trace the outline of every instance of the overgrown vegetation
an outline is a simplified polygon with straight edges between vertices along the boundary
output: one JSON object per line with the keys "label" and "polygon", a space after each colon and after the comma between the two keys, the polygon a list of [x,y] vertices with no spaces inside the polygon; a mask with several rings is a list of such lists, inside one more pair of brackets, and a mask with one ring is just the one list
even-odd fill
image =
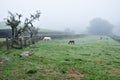
{"label": "overgrown vegetation", "polygon": [[[36,11],[36,13],[35,14],[31,14],[30,17],[31,18],[25,18],[25,19],[23,22],[21,18],[22,18],[22,15],[17,13],[15,14],[13,14],[13,13],[9,11],[10,12],[8,12],[10,16],[7,18],[5,18],[6,25],[11,27],[12,36],[11,39],[12,37],[11,42],[11,46],[14,48],[18,48],[19,46],[19,49],[23,47],[20,46],[24,44],[22,44],[23,38],[25,41],[24,36],[30,37],[29,38],[29,42],[33,43],[34,41],[33,40],[33,36],[36,36],[38,32],[38,28],[37,30],[33,24],[34,21],[39,20],[40,14],[41,14],[40,11]],[[17,44],[18,47],[16,47]]]}
{"label": "overgrown vegetation", "polygon": [[12,33],[12,37],[13,39],[17,39],[23,34],[26,32],[28,32],[28,34],[29,32],[31,39],[33,35],[36,34],[36,33],[37,28],[36,30],[34,26],[33,23],[35,20],[39,20],[40,15],[40,11],[36,11],[36,13],[35,14],[31,14],[30,17],[31,18],[25,18],[24,22],[22,22],[21,17],[22,19],[22,15],[17,13],[15,14],[11,13],[13,12],[8,11],[8,12],[10,16],[4,20],[6,20],[6,25],[11,27]]}
{"label": "overgrown vegetation", "polygon": [[[21,50],[13,49],[9,51],[9,55],[5,48],[2,48],[0,51],[0,79],[3,80],[119,80],[120,78],[120,43],[117,42],[108,37],[104,36],[103,37],[101,40],[99,36],[86,36],[88,37],[84,37],[73,39],[76,41],[75,45],[69,45],[68,42],[71,39],[54,40],[47,42],[45,42],[41,41],[36,44],[30,46]],[[19,55],[25,51],[29,51],[34,54],[33,55],[27,58],[19,57]]]}

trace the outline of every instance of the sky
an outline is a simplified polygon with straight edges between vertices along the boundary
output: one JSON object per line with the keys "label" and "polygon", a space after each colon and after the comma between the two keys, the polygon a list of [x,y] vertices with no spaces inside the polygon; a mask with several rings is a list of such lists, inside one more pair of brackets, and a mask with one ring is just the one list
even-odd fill
{"label": "sky", "polygon": [[108,21],[114,25],[120,25],[120,0],[0,0],[0,21],[1,21],[8,16],[8,11],[10,11],[14,13],[18,13],[23,14],[24,17],[29,17],[29,14],[35,13],[35,11],[40,10],[41,12],[40,22],[39,20],[36,24],[39,28],[43,28],[57,30],[64,30],[68,28],[75,31],[80,32],[86,31],[86,29],[89,25],[89,23],[92,19],[96,18],[100,18],[108,20]]}

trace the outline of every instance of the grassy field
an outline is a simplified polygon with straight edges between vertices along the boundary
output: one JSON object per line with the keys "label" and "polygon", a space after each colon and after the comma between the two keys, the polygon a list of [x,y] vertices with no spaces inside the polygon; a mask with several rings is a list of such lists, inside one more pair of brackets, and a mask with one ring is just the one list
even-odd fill
{"label": "grassy field", "polygon": [[6,41],[6,38],[0,38],[0,42]]}
{"label": "grassy field", "polygon": [[[0,60],[1,58],[0,67],[0,80],[120,80],[120,43],[117,42],[108,37],[108,41],[105,36],[101,41],[99,36],[88,36],[86,37],[73,39],[77,42],[73,45],[70,45],[66,43],[71,39],[68,39],[54,40],[47,42],[40,41],[34,45],[31,45],[30,47],[20,50],[13,49],[8,52],[5,48],[2,48],[0,51]],[[26,51],[30,51],[29,52],[33,53],[33,55],[27,58],[19,57],[19,53],[20,54]]]}

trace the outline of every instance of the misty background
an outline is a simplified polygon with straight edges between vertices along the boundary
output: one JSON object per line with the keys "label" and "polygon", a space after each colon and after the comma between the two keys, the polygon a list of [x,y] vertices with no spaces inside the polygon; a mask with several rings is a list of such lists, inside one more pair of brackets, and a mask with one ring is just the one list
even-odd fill
{"label": "misty background", "polygon": [[4,17],[5,19],[8,15],[8,11],[10,11],[14,13],[18,13],[23,14],[24,17],[28,17],[30,13],[34,13],[36,10],[40,10],[41,12],[41,14],[40,21],[39,21],[36,23],[35,24],[37,27],[42,28],[54,30],[61,30],[59,31],[70,30],[74,31],[77,33],[86,33],[88,28],[91,24],[90,23],[91,21],[97,18],[99,18],[108,22],[113,25],[113,33],[117,35],[120,35],[120,10],[119,12],[120,4],[120,0],[0,0],[0,20],[1,22],[4,21]]}

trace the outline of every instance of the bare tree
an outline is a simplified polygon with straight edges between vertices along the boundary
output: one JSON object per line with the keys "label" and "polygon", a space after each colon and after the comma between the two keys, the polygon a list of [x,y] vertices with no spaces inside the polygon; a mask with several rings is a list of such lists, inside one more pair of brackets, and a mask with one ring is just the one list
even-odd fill
{"label": "bare tree", "polygon": [[21,19],[22,15],[17,13],[15,14],[14,14],[9,11],[8,12],[10,16],[4,20],[6,20],[6,25],[10,26],[12,30],[12,37],[13,39],[17,38],[16,33],[17,35],[17,29],[21,22]]}
{"label": "bare tree", "polygon": [[20,36],[26,32],[28,32],[30,36],[31,39],[32,37],[33,36],[35,31],[36,31],[36,29],[33,24],[34,21],[39,20],[40,14],[41,14],[40,11],[36,11],[36,13],[35,14],[31,14],[30,17],[31,18],[25,18],[25,19],[22,23],[21,17],[22,19],[22,15],[17,13],[13,14],[12,12],[8,11],[8,12],[10,16],[7,16],[9,17],[5,19],[6,21],[5,20],[6,24],[6,25],[10,26],[12,31],[12,47],[14,43],[17,44],[19,43],[18,40]]}
{"label": "bare tree", "polygon": [[22,15],[17,13],[15,14],[13,14],[13,13],[9,11],[8,14],[9,12],[10,16],[4,20],[6,20],[6,25],[10,26],[12,30],[12,38],[14,39],[18,39],[19,36],[22,36],[20,35],[26,31],[28,31],[30,34],[31,39],[33,35],[32,29],[34,26],[33,27],[33,23],[35,20],[39,20],[40,14],[41,14],[40,11],[36,11],[36,13],[35,14],[31,14],[30,17],[31,18],[26,18],[24,22],[23,21],[23,25],[22,23],[21,25],[22,21],[21,19]]}
{"label": "bare tree", "polygon": [[41,14],[40,11],[36,11],[36,13],[35,14],[31,14],[29,20],[27,17],[24,22],[23,32],[26,31],[30,34],[30,38],[32,38],[33,34],[34,34],[35,28],[33,24],[33,23],[35,20],[39,20],[40,14]]}

